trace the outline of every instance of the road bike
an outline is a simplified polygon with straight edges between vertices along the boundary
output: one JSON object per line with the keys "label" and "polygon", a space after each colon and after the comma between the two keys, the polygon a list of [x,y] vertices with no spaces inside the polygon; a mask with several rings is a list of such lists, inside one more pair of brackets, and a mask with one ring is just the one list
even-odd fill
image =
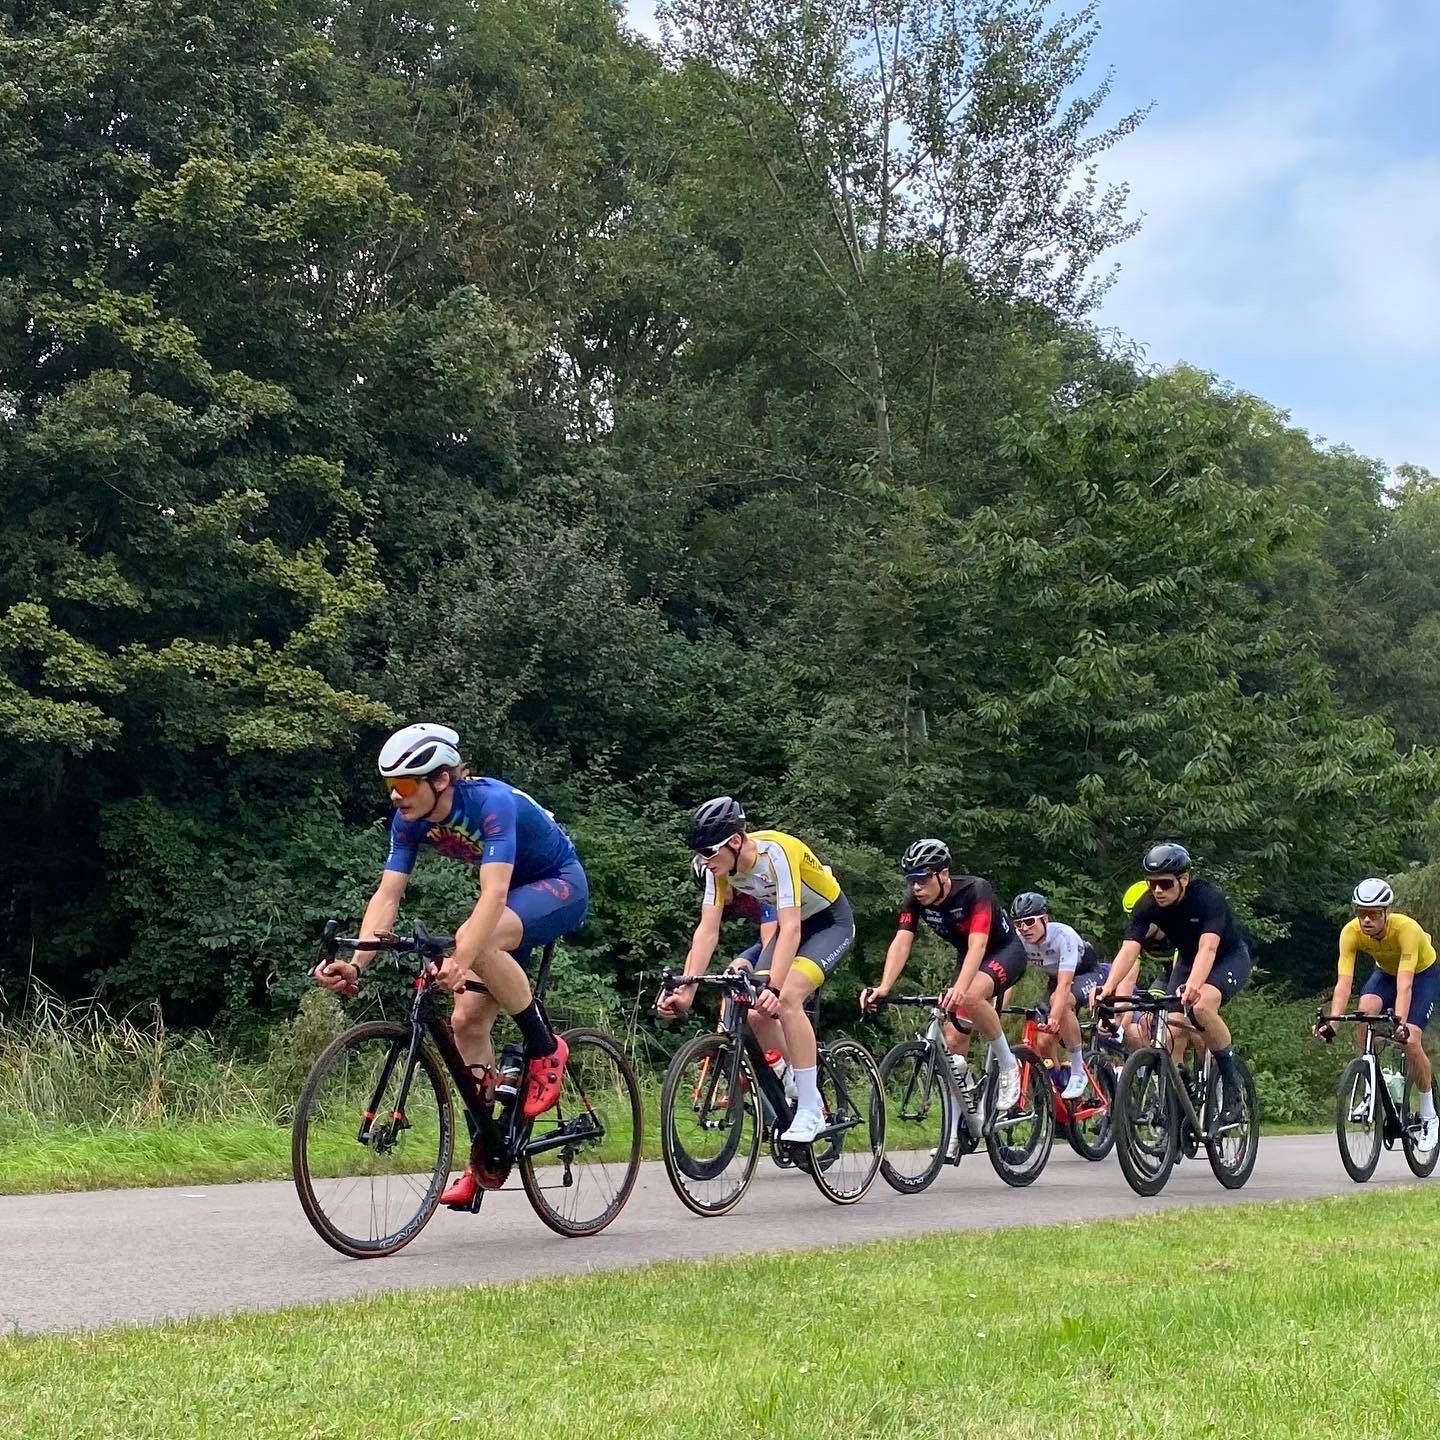
{"label": "road bike", "polygon": [[1234,1058],[1241,1085],[1239,1119],[1220,1124],[1221,1077],[1208,1049],[1196,1065],[1177,1066],[1168,1046],[1171,1013],[1185,1008],[1176,994],[1138,994],[1115,997],[1096,1006],[1101,1017],[1133,1012],[1154,1016],[1154,1043],[1131,1053],[1121,1072],[1115,1095],[1116,1155],[1128,1183],[1137,1194],[1150,1197],[1162,1190],[1181,1155],[1193,1158],[1203,1144],[1216,1179],[1226,1188],[1240,1188],[1249,1180],[1258,1154],[1259,1115],[1253,1078],[1241,1057]]}
{"label": "road bike", "polygon": [[[1114,1145],[1113,1112],[1116,1072],[1094,1022],[1081,1022],[1082,1036],[1091,1042],[1082,1052],[1087,1088],[1075,1100],[1066,1100],[1061,1094],[1071,1074],[1069,1065],[1046,1066],[1051,1082],[1055,1124],[1075,1152],[1087,1160],[1098,1163],[1108,1156]],[[1004,1006],[1000,1014],[1023,1016],[1022,1044],[1038,1054],[1043,1054],[1042,1030],[1047,1014],[1045,1006]]]}
{"label": "road bike", "polygon": [[[1419,1144],[1422,1122],[1413,1105],[1417,1091],[1404,1066],[1403,1044],[1394,1038],[1398,1022],[1393,1012],[1370,1014],[1359,1012],[1331,1015],[1316,1011],[1316,1024],[1332,1029],[1336,1023],[1357,1023],[1367,1027],[1362,1052],[1351,1060],[1342,1072],[1337,1091],[1336,1132],[1342,1163],[1354,1182],[1368,1182],[1377,1167],[1382,1145],[1391,1150],[1398,1141],[1411,1171],[1420,1178],[1431,1176],[1440,1160],[1440,1144],[1423,1151]],[[1380,1047],[1393,1047],[1401,1052],[1402,1071],[1388,1068],[1381,1062]]]}
{"label": "road bike", "polygon": [[[471,1069],[459,1055],[447,1017],[439,1008],[434,965],[453,948],[453,936],[431,934],[417,921],[410,937],[343,938],[334,919],[326,924],[318,960],[327,961],[342,952],[368,951],[416,960],[408,1020],[363,1022],[344,1031],[321,1052],[303,1085],[292,1127],[293,1176],[302,1208],[317,1233],[334,1248],[357,1259],[391,1255],[415,1238],[433,1215],[451,1170],[454,1135],[453,1085],[474,1147],[481,1147],[489,1170],[502,1181],[517,1166],[525,1193],[543,1223],[564,1236],[592,1236],[613,1221],[634,1189],[642,1150],[642,1112],[639,1085],[619,1043],[601,1031],[581,1027],[562,1032],[569,1048],[558,1104],[532,1121],[522,1118],[518,1084],[502,1086],[499,1081],[523,1079],[518,1046],[507,1048],[512,1070]],[[543,1008],[554,944],[544,948],[534,986],[535,1001]],[[480,1189],[463,1209],[478,1211],[486,1191]]]}
{"label": "road bike", "polygon": [[922,1034],[893,1046],[880,1063],[889,1127],[889,1145],[880,1171],[892,1188],[904,1194],[917,1194],[932,1184],[945,1163],[954,1165],[984,1142],[993,1168],[1006,1184],[1019,1187],[1032,1183],[1042,1171],[1053,1147],[1055,1119],[1049,1073],[1036,1051],[1024,1043],[1012,1048],[1020,1073],[1020,1097],[1015,1106],[1002,1114],[995,1113],[994,1098],[1000,1068],[993,1056],[978,1076],[964,1055],[951,1055],[942,1030],[946,1019],[967,1036],[974,1027],[968,1017],[943,1010],[939,996],[911,997],[888,995],[876,997],[876,1006],[912,1007],[929,1010],[927,1029]]}
{"label": "road bike", "polygon": [[717,988],[723,995],[719,1028],[683,1044],[667,1067],[660,1098],[661,1150],[666,1172],[678,1197],[694,1213],[708,1217],[725,1214],[736,1206],[754,1177],[762,1145],[767,1140],[776,1163],[806,1170],[827,1199],[839,1204],[854,1204],[870,1190],[884,1156],[886,1119],[880,1078],[873,1058],[859,1042],[843,1038],[818,1044],[817,1079],[827,1124],[811,1144],[786,1143],[779,1139],[795,1113],[782,1082],[768,1064],[744,1017],[760,991],[754,976],[743,969],[717,975],[684,977],[666,969],[660,979],[663,994],[688,986]]}

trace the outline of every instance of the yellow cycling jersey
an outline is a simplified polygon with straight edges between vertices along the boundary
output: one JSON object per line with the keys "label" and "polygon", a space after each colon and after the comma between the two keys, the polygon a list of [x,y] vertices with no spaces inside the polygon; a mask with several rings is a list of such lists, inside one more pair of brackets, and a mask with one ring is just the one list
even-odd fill
{"label": "yellow cycling jersey", "polygon": [[786,833],[773,830],[751,832],[749,837],[756,845],[757,855],[755,865],[747,872],[736,871],[727,877],[706,873],[704,904],[724,906],[728,887],[749,895],[778,911],[798,906],[804,920],[830,906],[841,895],[841,889],[831,870],[818,859],[804,842]]}
{"label": "yellow cycling jersey", "polygon": [[1429,935],[1413,918],[1393,911],[1388,915],[1385,933],[1378,939],[1372,938],[1361,930],[1357,919],[1351,919],[1341,930],[1339,944],[1339,975],[1353,977],[1356,951],[1363,951],[1372,957],[1381,970],[1393,976],[1403,970],[1424,971],[1436,961],[1436,951]]}

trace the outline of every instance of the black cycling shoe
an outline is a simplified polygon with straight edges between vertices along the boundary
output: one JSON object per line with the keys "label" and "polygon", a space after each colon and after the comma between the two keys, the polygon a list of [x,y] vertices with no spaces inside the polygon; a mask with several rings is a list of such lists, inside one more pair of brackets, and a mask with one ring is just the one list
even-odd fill
{"label": "black cycling shoe", "polygon": [[1214,1123],[1214,1128],[1218,1131],[1240,1127],[1245,1121],[1245,1112],[1241,1099],[1237,1097],[1227,1097],[1222,1103]]}

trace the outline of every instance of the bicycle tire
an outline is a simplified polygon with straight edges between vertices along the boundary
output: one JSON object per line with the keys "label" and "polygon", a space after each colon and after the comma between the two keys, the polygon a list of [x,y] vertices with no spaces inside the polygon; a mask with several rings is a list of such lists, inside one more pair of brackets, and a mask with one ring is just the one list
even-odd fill
{"label": "bicycle tire", "polygon": [[1407,1074],[1402,1102],[1402,1147],[1407,1164],[1416,1178],[1427,1178],[1433,1174],[1440,1159],[1440,1143],[1426,1152],[1422,1152],[1417,1148],[1415,1131],[1413,1127],[1418,1118],[1412,1103],[1416,1091],[1413,1083]]}
{"label": "bicycle tire", "polygon": [[[1336,1134],[1342,1165],[1354,1183],[1365,1183],[1372,1177],[1378,1164],[1382,1145],[1381,1120],[1381,1102],[1372,1085],[1372,1062],[1365,1056],[1356,1056],[1345,1067],[1337,1087],[1336,1120]],[[1355,1096],[1363,1093],[1368,1111],[1368,1126],[1355,1137],[1356,1143],[1351,1143],[1351,1127],[1359,1123],[1352,1118],[1353,1112],[1361,1107]]]}
{"label": "bicycle tire", "polygon": [[[880,1172],[891,1188],[902,1194],[920,1194],[935,1180],[946,1160],[955,1123],[955,1102],[950,1088],[939,1068],[945,1062],[936,1056],[927,1040],[912,1039],[893,1046],[880,1061],[878,1068],[887,1110],[887,1148]],[[937,1136],[926,1134],[921,1122],[938,1103],[940,1124]],[[906,1162],[908,1156],[924,1157],[927,1163]],[[925,1141],[934,1138],[933,1153],[927,1153]]]}
{"label": "bicycle tire", "polygon": [[[557,1104],[532,1121],[517,1161],[522,1185],[535,1213],[552,1230],[571,1239],[598,1234],[615,1219],[627,1202],[638,1176],[643,1139],[643,1111],[638,1081],[617,1040],[602,1031],[576,1027],[562,1032],[569,1049]],[[531,1148],[563,1133],[575,1136],[573,1142],[549,1150]],[[602,1202],[597,1210],[580,1213],[592,1190]],[[552,1195],[563,1195],[568,1203],[564,1209],[552,1201]],[[548,1184],[559,1170],[560,1184]]]}
{"label": "bicycle tire", "polygon": [[868,1049],[855,1040],[843,1039],[819,1048],[817,1082],[831,1122],[850,1120],[855,1122],[851,1128],[818,1138],[808,1146],[809,1173],[822,1194],[835,1204],[854,1205],[868,1193],[881,1169],[885,1147],[886,1116],[884,1092],[878,1068]]}
{"label": "bicycle tire", "polygon": [[[760,1093],[742,1043],[725,1033],[714,1032],[693,1038],[678,1050],[667,1068],[662,1086],[659,1108],[662,1159],[671,1185],[680,1201],[695,1214],[708,1217],[726,1214],[739,1202],[753,1179],[760,1152],[762,1121]],[[716,1154],[725,1156],[723,1165],[715,1166],[716,1155],[701,1159],[686,1145],[679,1131],[677,1104],[692,1105],[692,1097],[681,1093],[693,1085],[687,1074],[696,1063],[708,1056],[712,1066],[729,1063],[727,1051],[736,1043],[742,1046],[737,1073],[738,1093],[726,1096],[724,1117],[727,1128]],[[691,1186],[717,1185],[718,1193],[707,1198]],[[740,1172],[723,1184],[718,1183],[739,1157]]]}
{"label": "bicycle tire", "polygon": [[1257,1159],[1260,1134],[1260,1120],[1257,1094],[1252,1075],[1242,1057],[1235,1055],[1234,1062],[1242,1086],[1242,1105],[1245,1117],[1242,1142],[1238,1150],[1234,1149],[1234,1134],[1215,1135],[1215,1121],[1220,1109],[1220,1076],[1218,1067],[1212,1058],[1207,1085],[1205,1120],[1206,1136],[1205,1145],[1212,1171],[1221,1185],[1228,1189],[1241,1189],[1251,1176]]}
{"label": "bicycle tire", "polygon": [[1175,1082],[1167,1070],[1162,1052],[1152,1045],[1129,1055],[1116,1088],[1115,1119],[1116,1141],[1115,1152],[1125,1179],[1135,1193],[1148,1197],[1160,1193],[1167,1181],[1179,1155],[1180,1104]]}
{"label": "bicycle tire", "polygon": [[[1053,1085],[1047,1068],[1036,1051],[1025,1045],[1011,1047],[1021,1075],[1021,1099],[1015,1108],[1026,1105],[1031,1115],[1031,1130],[1023,1148],[1010,1144],[1010,1138],[1019,1125],[1012,1118],[1014,1109],[1005,1116],[995,1115],[986,1130],[986,1147],[993,1169],[1006,1184],[1018,1188],[1028,1186],[1042,1173],[1053,1147],[1055,1128],[1055,1110]],[[995,1092],[992,1081],[991,1106]]]}
{"label": "bicycle tire", "polygon": [[[1064,1127],[1066,1138],[1072,1150],[1086,1160],[1095,1163],[1102,1161],[1111,1153],[1115,1143],[1114,1110],[1115,1076],[1110,1066],[1096,1050],[1085,1055],[1085,1062],[1093,1086],[1104,1102],[1104,1108],[1099,1115],[1084,1122],[1072,1119]],[[1098,1121],[1092,1130],[1084,1130],[1091,1121]]]}
{"label": "bicycle tire", "polygon": [[[448,1076],[428,1040],[423,1041],[408,1076],[403,1072],[413,1033],[409,1025],[372,1020],[352,1027],[330,1042],[317,1057],[301,1089],[292,1126],[292,1173],[300,1205],[311,1225],[329,1246],[354,1259],[382,1258],[395,1253],[417,1236],[433,1215],[450,1172],[453,1146],[453,1112]],[[434,1154],[430,1156],[428,1177],[398,1160],[398,1152],[417,1148],[406,1144],[406,1131],[414,1132],[424,1090],[416,1090],[416,1077],[423,1075],[434,1103]],[[404,1213],[404,1191],[416,1196],[414,1208],[400,1224],[385,1223],[380,1234],[375,1233],[381,1214],[388,1214],[392,1192]],[[357,1138],[383,1072],[378,1066],[389,1066],[382,1104],[375,1105],[367,1142]],[[368,1220],[371,1232],[367,1237],[351,1230],[339,1213],[353,1198],[357,1222]],[[393,1112],[402,1082],[416,1103],[406,1102],[407,1124],[396,1128]],[[429,1133],[432,1116],[421,1119],[419,1133]],[[429,1154],[429,1144],[422,1142],[417,1160]],[[425,1185],[416,1190],[416,1173]]]}

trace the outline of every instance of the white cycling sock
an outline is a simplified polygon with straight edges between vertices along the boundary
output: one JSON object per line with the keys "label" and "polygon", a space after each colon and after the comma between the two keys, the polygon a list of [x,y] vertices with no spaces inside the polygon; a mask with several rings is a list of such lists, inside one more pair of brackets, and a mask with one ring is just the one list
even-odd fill
{"label": "white cycling sock", "polygon": [[1422,1120],[1428,1120],[1435,1117],[1436,1112],[1433,1093],[1433,1089],[1420,1094],[1418,1102],[1418,1112]]}
{"label": "white cycling sock", "polygon": [[812,1065],[808,1067],[795,1067],[793,1072],[797,1091],[797,1108],[816,1113],[823,1113],[817,1082],[817,1067]]}
{"label": "white cycling sock", "polygon": [[1015,1068],[1016,1062],[1003,1031],[998,1037],[990,1042],[990,1051],[996,1057],[1001,1068],[1006,1069]]}
{"label": "white cycling sock", "polygon": [[1069,1048],[1069,1062],[1072,1070],[1078,1073],[1083,1070],[1084,1064],[1083,1048],[1079,1047]]}

